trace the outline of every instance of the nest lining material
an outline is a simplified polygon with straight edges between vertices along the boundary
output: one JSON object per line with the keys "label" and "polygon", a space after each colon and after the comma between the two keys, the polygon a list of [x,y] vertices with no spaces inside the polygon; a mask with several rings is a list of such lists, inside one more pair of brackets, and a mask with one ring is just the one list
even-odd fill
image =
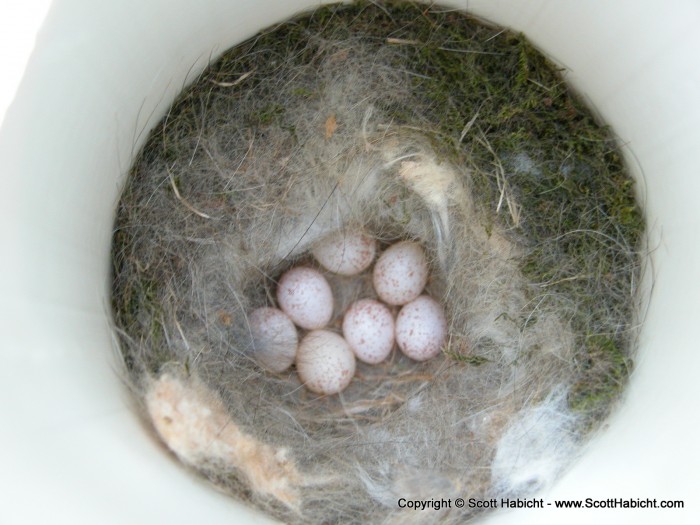
{"label": "nest lining material", "polygon": [[[271,29],[225,53],[179,97],[136,160],[119,206],[114,242],[114,312],[128,381],[161,440],[178,458],[228,492],[289,523],[462,523],[477,516],[475,509],[402,510],[397,500],[525,496],[553,482],[614,405],[629,372],[633,346],[642,220],[614,140],[567,88],[558,71],[520,36],[438,7],[409,3],[358,3],[324,8]],[[293,371],[272,375],[254,363],[246,314],[256,307],[274,304],[275,279],[294,264],[316,265],[308,252],[323,235],[347,228],[365,228],[385,246],[402,238],[420,242],[430,257],[431,277],[426,290],[446,307],[450,339],[441,357],[419,364],[394,351],[386,362],[373,366],[359,363],[356,377],[342,394],[322,398],[305,390]],[[326,273],[337,300],[330,329],[338,329],[345,309],[357,298],[374,297],[370,273],[351,278]]]}

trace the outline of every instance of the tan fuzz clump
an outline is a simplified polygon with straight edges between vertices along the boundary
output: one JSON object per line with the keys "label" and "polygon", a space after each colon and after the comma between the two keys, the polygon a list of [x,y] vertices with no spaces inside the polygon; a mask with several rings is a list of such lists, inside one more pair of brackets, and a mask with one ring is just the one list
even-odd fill
{"label": "tan fuzz clump", "polygon": [[300,477],[293,462],[288,456],[288,450],[280,447],[271,447],[242,432],[231,418],[220,398],[202,383],[194,378],[185,380],[166,373],[154,381],[146,392],[145,399],[148,414],[159,436],[167,447],[182,461],[191,466],[209,465],[220,470],[241,473],[254,491],[260,494],[271,496],[291,509],[297,509],[299,504],[298,487],[300,483]]}

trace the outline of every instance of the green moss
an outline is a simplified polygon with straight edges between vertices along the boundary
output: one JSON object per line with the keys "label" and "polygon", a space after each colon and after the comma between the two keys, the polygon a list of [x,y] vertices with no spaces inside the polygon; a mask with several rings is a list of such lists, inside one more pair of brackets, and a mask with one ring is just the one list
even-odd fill
{"label": "green moss", "polygon": [[285,108],[278,104],[271,104],[264,107],[258,112],[253,115],[253,118],[250,123],[253,126],[257,125],[264,126],[272,124],[274,122],[278,121],[279,117],[284,114]]}
{"label": "green moss", "polygon": [[633,364],[628,351],[612,338],[601,335],[595,335],[588,338],[587,343],[587,359],[581,364],[582,370],[581,379],[572,387],[569,397],[570,404],[573,409],[580,412],[590,414],[605,414],[611,405],[619,396],[625,384]]}
{"label": "green moss", "polygon": [[473,366],[480,366],[489,362],[489,359],[482,356],[472,355],[466,355],[457,351],[447,350],[443,353],[448,357],[453,360],[460,363]]}

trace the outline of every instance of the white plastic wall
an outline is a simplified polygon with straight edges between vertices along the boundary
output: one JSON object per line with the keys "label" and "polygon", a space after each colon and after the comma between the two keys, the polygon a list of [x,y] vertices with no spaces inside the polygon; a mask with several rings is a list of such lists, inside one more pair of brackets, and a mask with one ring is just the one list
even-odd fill
{"label": "white plastic wall", "polygon": [[[0,524],[267,523],[266,519],[236,504],[187,473],[157,446],[129,409],[129,399],[116,374],[113,341],[110,334],[108,265],[112,223],[121,185],[135,152],[181,88],[215,55],[266,26],[319,3],[306,0],[121,0],[96,2],[92,0],[10,0],[0,4],[0,119],[0,353]],[[700,4],[695,0],[676,0],[662,4],[648,0],[477,0],[446,2],[526,33],[539,47],[570,70],[568,77],[620,136],[639,181],[651,233],[653,293],[642,332],[641,349],[625,403],[583,457],[555,487],[542,496],[547,500],[620,497],[685,500],[686,510],[556,511],[552,509],[500,513],[488,521],[493,524],[554,523],[640,524],[700,522],[698,424],[700,341],[700,177],[696,154],[700,140]]]}

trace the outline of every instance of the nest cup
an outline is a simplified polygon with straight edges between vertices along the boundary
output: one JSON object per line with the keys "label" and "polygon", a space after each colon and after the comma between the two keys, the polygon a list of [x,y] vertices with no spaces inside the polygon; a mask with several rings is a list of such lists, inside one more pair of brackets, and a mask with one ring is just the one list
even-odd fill
{"label": "nest cup", "polygon": [[[41,509],[28,505],[30,493],[22,491],[9,508],[10,515],[30,519],[61,512],[93,521],[104,515],[119,516],[118,522],[150,514],[180,522],[186,517],[231,518],[232,507],[244,515],[251,515],[191,481],[161,456],[127,408],[116,374],[109,363],[110,342],[107,301],[107,264],[113,211],[122,178],[143,138],[140,131],[154,124],[191,73],[192,63],[203,68],[209,56],[263,27],[308,5],[289,5],[285,14],[263,4],[254,11],[213,2],[193,13],[180,11],[170,19],[154,11],[134,20],[128,5],[103,8],[108,31],[96,31],[93,47],[82,50],[83,63],[76,58],[77,44],[63,35],[76,26],[90,34],[90,13],[71,11],[78,3],[60,5],[51,12],[22,86],[2,128],[2,158],[13,171],[32,175],[10,185],[16,201],[28,206],[14,214],[21,235],[12,238],[9,274],[20,276],[7,284],[8,346],[28,375],[22,380],[9,373],[7,381],[13,391],[8,438],[15,453],[9,461],[11,473],[26,476],[48,500]],[[640,55],[640,46],[685,41],[687,49],[698,49],[691,33],[676,30],[685,18],[678,13],[646,20],[660,40],[635,38],[640,19],[626,29],[616,16],[602,19],[592,7],[557,4],[528,19],[526,11],[512,10],[505,4],[469,5],[471,10],[498,23],[522,29],[544,50],[556,50],[554,57],[573,70],[572,80],[630,145],[628,151],[644,180],[644,204],[657,244],[662,228],[665,252],[654,255],[656,286],[646,321],[639,367],[624,406],[577,466],[556,487],[550,497],[638,496],[645,491],[656,497],[692,500],[686,478],[670,469],[686,449],[679,440],[693,435],[692,423],[674,415],[691,413],[693,354],[690,342],[698,306],[686,294],[692,273],[692,215],[678,217],[678,208],[694,213],[692,180],[686,179],[690,160],[686,147],[696,116],[678,101],[694,99],[692,83],[676,85],[662,67],[630,59],[653,54],[653,46]],[[583,46],[562,29],[564,21],[587,21],[599,47]],[[156,19],[161,37],[153,54],[143,54],[134,42],[146,42]],[[136,501],[147,486],[151,497],[142,507],[125,509],[109,495]],[[120,23],[143,29],[143,35],[115,43],[122,36]],[[58,117],[37,128],[32,111]],[[67,471],[81,490],[73,491],[60,482]],[[516,514],[491,518],[522,523],[530,518]],[[84,450],[99,450],[100,464],[85,459]],[[659,129],[679,140],[660,145]],[[76,492],[90,496],[94,506],[80,505]],[[635,73],[646,82],[615,83]],[[232,27],[220,21],[236,14],[240,26]],[[157,64],[168,74],[152,79]],[[43,146],[44,156],[32,155],[37,145]],[[49,259],[55,266],[50,273],[42,268]],[[36,331],[37,317],[49,329]],[[61,72],[51,70],[50,62],[62,64]],[[621,15],[625,6],[618,4],[613,13]],[[41,379],[41,389],[26,379]],[[542,522],[544,515],[532,514],[531,519]],[[682,67],[668,57],[668,67]],[[123,479],[140,480],[124,487]],[[663,91],[667,95],[660,101],[654,94]],[[646,451],[651,448],[660,452],[651,457]],[[670,433],[676,440],[664,443]],[[624,91],[611,93],[620,84]]]}

